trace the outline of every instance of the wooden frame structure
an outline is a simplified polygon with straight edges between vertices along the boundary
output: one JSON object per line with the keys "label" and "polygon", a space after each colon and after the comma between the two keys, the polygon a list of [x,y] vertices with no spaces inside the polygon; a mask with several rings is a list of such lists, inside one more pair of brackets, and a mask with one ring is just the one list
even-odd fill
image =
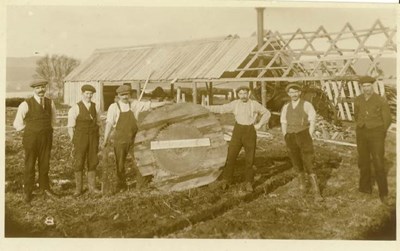
{"label": "wooden frame structure", "polygon": [[[375,88],[381,95],[385,94],[383,82],[397,76],[387,76],[379,64],[379,59],[383,56],[389,55],[395,57],[397,52],[396,41],[396,28],[390,28],[383,25],[380,20],[376,20],[369,29],[355,29],[350,23],[346,23],[339,32],[328,32],[323,25],[314,31],[304,31],[299,29],[292,33],[283,33],[266,31],[264,35],[263,44],[257,44],[256,38],[240,38],[232,37],[156,45],[139,46],[130,48],[110,49],[96,51],[79,70],[68,76],[66,82],[73,84],[64,88],[69,95],[79,95],[80,86],[85,83],[94,83],[99,89],[97,93],[101,95],[105,85],[118,85],[124,83],[129,83],[140,92],[140,85],[145,82],[149,72],[155,72],[149,79],[149,83],[162,85],[173,96],[176,92],[176,88],[186,83],[190,85],[180,89],[181,93],[193,95],[193,102],[200,103],[204,87],[208,96],[207,100],[209,104],[213,104],[213,95],[225,92],[226,96],[235,97],[231,87],[216,91],[215,87],[223,83],[241,82],[253,86],[255,82],[273,84],[295,81],[300,81],[320,87],[327,93],[336,107],[340,118],[346,120],[351,120],[353,111],[351,98],[358,94],[359,87],[355,75],[369,75],[378,78]],[[363,60],[368,58],[368,65],[357,70],[357,64]],[[68,103],[74,103],[74,98],[68,97]],[[100,96],[98,103],[103,104]],[[147,65],[141,62],[152,62]],[[190,53],[197,53],[194,57]]]}

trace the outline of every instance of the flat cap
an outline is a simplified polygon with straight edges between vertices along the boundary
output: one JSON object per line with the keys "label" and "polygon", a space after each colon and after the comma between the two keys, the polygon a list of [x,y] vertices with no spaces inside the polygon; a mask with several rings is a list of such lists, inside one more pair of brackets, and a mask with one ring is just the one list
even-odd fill
{"label": "flat cap", "polygon": [[248,92],[250,91],[250,88],[246,86],[241,86],[236,89],[237,94],[239,91],[244,90]]}
{"label": "flat cap", "polygon": [[82,86],[81,89],[82,92],[89,91],[93,93],[97,92],[96,91],[96,89],[91,85],[86,84]]}
{"label": "flat cap", "polygon": [[302,90],[301,85],[297,83],[290,83],[292,84],[288,84],[285,89],[287,93],[289,90],[290,89],[294,89],[300,91]]}
{"label": "flat cap", "polygon": [[359,84],[371,83],[372,85],[376,80],[376,79],[370,76],[359,76],[359,81],[358,79]]}
{"label": "flat cap", "polygon": [[49,83],[45,80],[37,80],[33,81],[30,85],[30,87],[35,88],[33,87],[44,86],[48,84]]}
{"label": "flat cap", "polygon": [[121,85],[121,86],[117,88],[116,92],[119,94],[126,93],[131,93],[132,89],[131,90],[131,86],[125,85]]}

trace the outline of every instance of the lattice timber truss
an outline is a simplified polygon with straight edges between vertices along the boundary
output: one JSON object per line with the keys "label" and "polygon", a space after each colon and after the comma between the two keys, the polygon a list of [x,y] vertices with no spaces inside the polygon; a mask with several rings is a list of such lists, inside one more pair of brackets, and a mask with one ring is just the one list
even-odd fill
{"label": "lattice timber truss", "polygon": [[379,79],[374,85],[376,92],[383,96],[385,95],[385,83],[390,79],[393,83],[396,76],[386,76],[379,61],[383,57],[396,57],[397,50],[396,43],[396,28],[386,27],[377,19],[370,29],[356,30],[349,22],[338,32],[328,32],[322,25],[315,32],[305,32],[300,29],[293,33],[266,32],[263,46],[259,49],[255,48],[253,51],[234,73],[230,73],[228,77],[240,80],[272,82],[276,83],[281,82],[300,81],[311,82],[325,91],[329,98],[337,109],[338,117],[344,120],[352,120],[353,110],[352,98],[361,93],[356,76],[361,75],[369,75]]}

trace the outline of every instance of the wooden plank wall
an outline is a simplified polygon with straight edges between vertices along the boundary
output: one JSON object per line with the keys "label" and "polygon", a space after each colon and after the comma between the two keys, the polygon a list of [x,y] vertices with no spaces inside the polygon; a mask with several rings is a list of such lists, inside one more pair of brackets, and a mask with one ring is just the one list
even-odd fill
{"label": "wooden plank wall", "polygon": [[64,87],[64,103],[69,105],[71,106],[81,100],[81,87],[86,84],[90,84],[91,85],[96,89],[96,93],[93,96],[93,97],[92,101],[98,104],[102,107],[102,103],[103,101],[102,96],[103,92],[102,83],[97,81],[92,81],[88,82],[65,82]]}

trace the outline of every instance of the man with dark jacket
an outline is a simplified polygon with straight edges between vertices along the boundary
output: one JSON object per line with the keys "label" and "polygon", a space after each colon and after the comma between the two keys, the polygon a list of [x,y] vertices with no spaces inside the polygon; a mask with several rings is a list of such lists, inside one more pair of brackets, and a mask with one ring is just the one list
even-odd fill
{"label": "man with dark jacket", "polygon": [[98,154],[99,140],[99,125],[100,121],[99,108],[95,103],[91,101],[92,97],[96,90],[92,85],[84,85],[81,87],[82,95],[82,100],[70,108],[68,115],[68,132],[71,140],[74,146],[74,163],[76,187],[74,195],[76,197],[82,194],[82,179],[84,164],[87,163],[87,172],[89,193],[98,194],[101,192],[96,189],[95,182],[96,168],[99,162],[97,152]]}
{"label": "man with dark jacket", "polygon": [[48,83],[45,81],[36,81],[30,85],[33,89],[33,97],[27,99],[19,105],[13,125],[17,131],[23,131],[23,145],[25,153],[24,186],[24,199],[28,204],[32,199],[32,193],[35,181],[35,169],[36,161],[38,161],[39,177],[39,187],[42,194],[46,195],[52,199],[57,199],[57,195],[50,190],[49,175],[48,177],[50,156],[51,152],[53,135],[53,126],[55,123],[56,115],[56,111],[54,103],[51,99],[45,97],[46,87]]}
{"label": "man with dark jacket", "polygon": [[317,202],[322,201],[316,174],[315,175],[313,162],[314,158],[314,151],[312,135],[313,135],[315,128],[316,113],[312,104],[306,101],[301,98],[301,88],[300,84],[294,83],[287,85],[286,90],[291,100],[291,101],[283,106],[281,113],[281,127],[288,150],[291,161],[294,167],[298,171],[299,188],[302,193],[306,192],[307,179],[309,178],[314,192],[314,197]]}
{"label": "man with dark jacket", "polygon": [[359,191],[363,193],[372,194],[371,161],[375,169],[375,176],[378,186],[380,199],[385,204],[387,204],[388,189],[386,173],[384,165],[384,143],[387,130],[391,123],[391,118],[390,109],[386,100],[374,92],[373,88],[374,78],[368,76],[360,77],[359,82],[362,86],[363,94],[357,96],[354,102],[354,113],[356,125],[356,135],[358,155],[358,165],[360,170]]}

